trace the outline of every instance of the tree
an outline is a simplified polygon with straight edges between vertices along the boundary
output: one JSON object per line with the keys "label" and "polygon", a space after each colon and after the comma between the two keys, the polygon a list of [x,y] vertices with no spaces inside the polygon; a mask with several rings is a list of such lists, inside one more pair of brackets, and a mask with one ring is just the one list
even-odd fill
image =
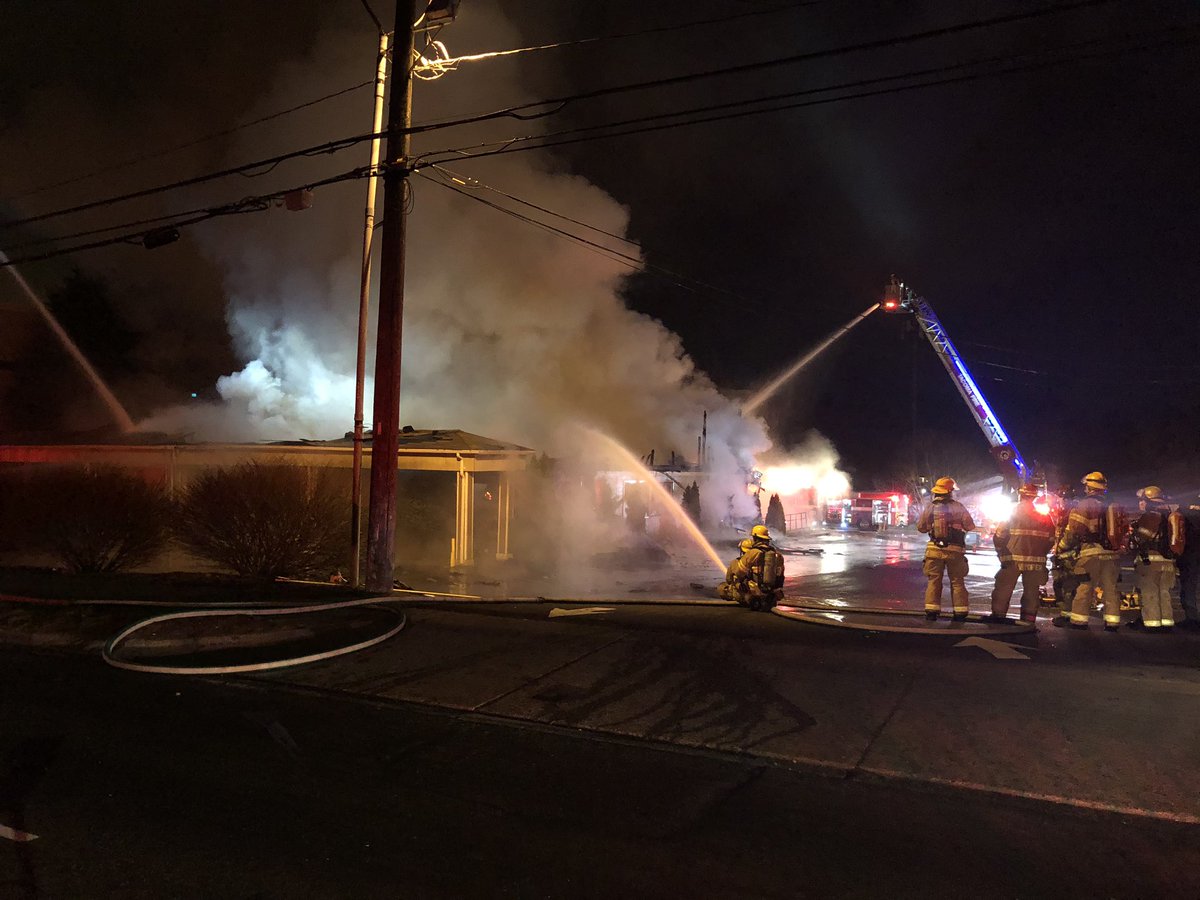
{"label": "tree", "polygon": [[770,529],[773,529],[782,534],[786,534],[786,518],[783,505],[778,494],[772,494],[769,500],[765,523]]}
{"label": "tree", "polygon": [[681,504],[685,512],[695,523],[699,524],[701,520],[701,504],[699,487],[695,480],[691,484],[684,487]]}

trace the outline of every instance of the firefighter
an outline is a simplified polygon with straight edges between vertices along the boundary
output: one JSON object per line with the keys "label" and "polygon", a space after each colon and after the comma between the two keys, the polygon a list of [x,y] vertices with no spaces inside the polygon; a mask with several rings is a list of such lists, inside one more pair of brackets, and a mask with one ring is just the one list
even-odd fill
{"label": "firefighter", "polygon": [[920,516],[917,527],[920,532],[928,534],[930,538],[926,548],[923,570],[928,579],[925,595],[925,615],[928,620],[936,620],[940,615],[944,572],[949,574],[954,621],[965,621],[969,612],[968,595],[964,581],[969,569],[965,553],[965,535],[976,527],[967,509],[951,496],[958,486],[951,477],[942,477],[936,481],[931,491],[933,499]]}
{"label": "firefighter", "polygon": [[[745,581],[760,575],[762,569],[765,551],[776,549],[771,541],[768,527],[760,524],[752,528],[748,549],[743,550],[742,555],[731,564],[730,569],[738,581]],[[743,541],[741,547],[747,542]]]}
{"label": "firefighter", "polygon": [[1183,518],[1185,527],[1184,546],[1176,561],[1180,582],[1180,601],[1185,617],[1177,624],[1180,628],[1188,630],[1200,630],[1200,611],[1197,606],[1200,583],[1200,496],[1185,509],[1181,507],[1179,511]]}
{"label": "firefighter", "polygon": [[1085,488],[1085,495],[1072,503],[1066,525],[1055,549],[1058,557],[1077,558],[1072,572],[1080,579],[1069,609],[1064,608],[1051,623],[1056,626],[1084,630],[1088,628],[1089,615],[1097,589],[1101,590],[1104,601],[1104,627],[1106,631],[1116,632],[1121,624],[1120,603],[1117,586],[1120,572],[1118,558],[1123,532],[1119,509],[1106,501],[1107,480],[1101,472],[1095,471],[1086,475],[1081,482]]}
{"label": "firefighter", "polygon": [[[1138,491],[1140,515],[1131,529],[1131,545],[1135,555],[1134,567],[1135,583],[1141,595],[1141,627],[1148,631],[1161,632],[1173,630],[1174,617],[1170,592],[1176,580],[1175,560],[1185,549],[1185,518],[1168,504],[1168,498],[1158,486],[1148,486]],[[1131,627],[1139,623],[1130,623]]]}
{"label": "firefighter", "polygon": [[774,603],[783,580],[783,564],[782,557],[771,541],[768,527],[760,524],[753,527],[750,538],[739,543],[741,555],[728,566],[725,582],[717,588],[719,595],[726,599],[735,600],[754,609],[769,609]]}
{"label": "firefighter", "polygon": [[742,561],[751,550],[753,546],[753,542],[749,537],[741,541],[738,546],[739,552],[739,556],[731,562],[727,570],[725,582],[732,584],[741,580],[741,574],[745,568],[742,565]]}
{"label": "firefighter", "polygon": [[1035,623],[1041,599],[1039,589],[1048,582],[1047,555],[1054,546],[1055,526],[1049,515],[1038,512],[1033,503],[1039,492],[1036,485],[1029,483],[1020,485],[1018,503],[1009,521],[1001,523],[996,528],[993,539],[1001,565],[995,577],[995,586],[991,596],[992,610],[990,615],[983,617],[983,621],[995,623],[1011,622],[1007,615],[1016,583],[1021,580],[1023,588],[1020,617],[1023,622]]}

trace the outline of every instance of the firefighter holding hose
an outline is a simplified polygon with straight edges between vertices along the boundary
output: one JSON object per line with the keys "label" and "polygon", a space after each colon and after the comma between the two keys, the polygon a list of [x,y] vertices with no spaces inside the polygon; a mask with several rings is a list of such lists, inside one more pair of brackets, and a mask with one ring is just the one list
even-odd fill
{"label": "firefighter holding hose", "polygon": [[725,599],[732,600],[756,610],[770,609],[781,596],[784,573],[783,557],[771,541],[769,530],[766,526],[760,524],[753,527],[750,538],[739,544],[740,556],[732,562],[728,568],[725,582],[720,585],[718,594]]}
{"label": "firefighter holding hose", "polygon": [[954,621],[965,621],[970,610],[965,580],[969,568],[965,553],[966,532],[974,530],[976,526],[966,508],[952,496],[957,487],[956,482],[951,477],[942,477],[936,481],[931,491],[933,500],[920,516],[917,527],[920,532],[928,534],[930,539],[926,547],[923,570],[928,579],[925,595],[925,615],[928,620],[936,620],[940,615],[944,572],[949,574]]}
{"label": "firefighter holding hose", "polygon": [[993,611],[983,620],[994,623],[1008,623],[1008,610],[1018,579],[1022,584],[1021,610],[1020,617],[1023,622],[1034,623],[1041,602],[1040,588],[1047,583],[1049,575],[1046,565],[1046,559],[1055,542],[1055,526],[1049,515],[1039,512],[1034,505],[1039,490],[1035,484],[1027,483],[1020,486],[1018,503],[1009,521],[1000,523],[994,532],[993,540],[1001,565],[995,577],[995,585],[991,598]]}

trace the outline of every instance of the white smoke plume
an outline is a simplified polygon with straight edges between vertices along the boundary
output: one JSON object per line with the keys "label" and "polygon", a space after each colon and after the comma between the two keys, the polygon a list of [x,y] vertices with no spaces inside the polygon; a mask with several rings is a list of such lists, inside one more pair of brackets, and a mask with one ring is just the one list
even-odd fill
{"label": "white smoke plume", "polygon": [[[415,178],[410,218],[401,419],[418,427],[457,427],[556,452],[565,447],[559,425],[579,421],[601,428],[641,454],[651,449],[694,457],[703,411],[708,411],[708,454],[715,469],[736,470],[769,445],[760,419],[745,418],[694,365],[674,332],[623,305],[619,292],[630,267],[463,198],[425,179]],[[247,365],[218,382],[221,404],[165,410],[143,423],[146,428],[190,431],[202,439],[337,437],[352,427],[354,344],[364,182],[317,191],[313,209],[292,213],[281,211],[230,221],[205,233],[207,250],[225,271],[230,331]],[[557,170],[554,161],[536,152],[458,166],[469,177],[618,235],[626,230],[629,214],[617,201],[580,177]],[[285,67],[259,105],[275,110],[361,77],[372,54],[360,36],[327,32],[307,59]],[[443,118],[531,99],[504,61],[488,61],[425,86],[416,94],[416,119]],[[299,115],[273,131],[270,141],[238,146],[235,157],[252,158],[315,142],[314,137],[359,133],[369,121],[365,96],[361,119],[330,122]],[[495,10],[474,6],[443,36],[457,48],[518,46],[522,38]],[[416,150],[469,145],[486,136],[531,132],[529,123],[433,133]],[[291,181],[331,171],[329,159],[289,169]],[[601,237],[628,255],[630,246]]]}

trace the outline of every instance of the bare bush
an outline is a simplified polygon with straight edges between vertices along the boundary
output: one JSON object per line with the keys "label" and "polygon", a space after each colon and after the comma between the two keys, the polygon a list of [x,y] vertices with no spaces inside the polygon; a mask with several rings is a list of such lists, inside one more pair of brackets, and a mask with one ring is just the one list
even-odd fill
{"label": "bare bush", "polygon": [[148,563],[165,548],[170,538],[171,503],[163,487],[116,468],[87,466],[33,472],[17,494],[25,534],[18,541],[24,548],[42,550],[55,556],[67,570],[77,573],[116,572]]}
{"label": "bare bush", "polygon": [[181,502],[175,530],[179,541],[196,555],[244,575],[262,578],[318,576],[324,578],[344,563],[349,535],[349,499],[336,485],[330,472],[284,465],[250,462],[231,467],[206,471],[191,484]]}

